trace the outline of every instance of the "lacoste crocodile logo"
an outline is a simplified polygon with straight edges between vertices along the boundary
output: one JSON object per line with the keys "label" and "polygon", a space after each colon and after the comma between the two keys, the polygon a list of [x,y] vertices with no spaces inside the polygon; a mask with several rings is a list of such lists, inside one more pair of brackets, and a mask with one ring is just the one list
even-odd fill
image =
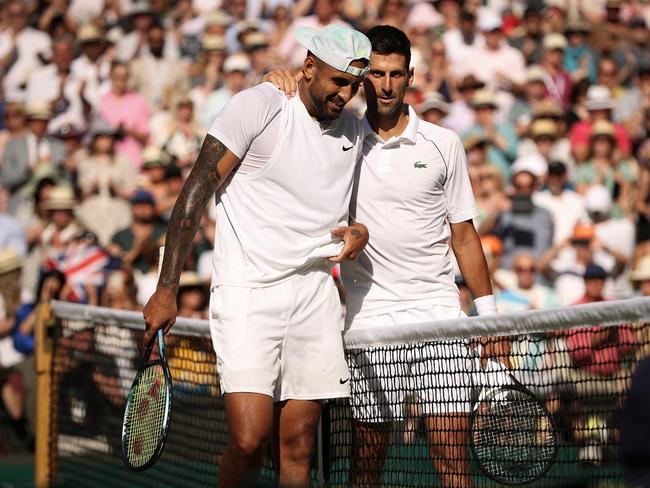
{"label": "lacoste crocodile logo", "polygon": [[420,161],[416,161],[414,164],[414,168],[427,168],[427,163],[424,163]]}

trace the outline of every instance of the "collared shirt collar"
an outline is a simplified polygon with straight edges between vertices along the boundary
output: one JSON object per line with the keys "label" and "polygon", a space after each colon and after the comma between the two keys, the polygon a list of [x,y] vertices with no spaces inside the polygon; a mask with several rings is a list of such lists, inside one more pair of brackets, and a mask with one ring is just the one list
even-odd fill
{"label": "collared shirt collar", "polygon": [[408,125],[400,135],[391,137],[388,141],[384,141],[375,133],[370,124],[367,117],[367,112],[364,116],[363,123],[366,133],[366,137],[371,137],[373,136],[382,143],[384,147],[390,147],[404,143],[409,144],[415,144],[419,125],[419,118],[413,108],[409,105],[408,107],[409,119]]}

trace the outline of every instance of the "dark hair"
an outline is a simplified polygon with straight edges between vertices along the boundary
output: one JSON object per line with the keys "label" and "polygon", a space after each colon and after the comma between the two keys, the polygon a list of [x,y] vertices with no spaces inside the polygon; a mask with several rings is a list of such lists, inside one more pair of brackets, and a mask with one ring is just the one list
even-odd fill
{"label": "dark hair", "polygon": [[396,54],[404,56],[406,63],[406,68],[409,69],[411,56],[410,41],[404,32],[392,26],[386,25],[379,25],[370,29],[366,34],[371,42],[372,48],[372,52],[378,54],[383,55]]}

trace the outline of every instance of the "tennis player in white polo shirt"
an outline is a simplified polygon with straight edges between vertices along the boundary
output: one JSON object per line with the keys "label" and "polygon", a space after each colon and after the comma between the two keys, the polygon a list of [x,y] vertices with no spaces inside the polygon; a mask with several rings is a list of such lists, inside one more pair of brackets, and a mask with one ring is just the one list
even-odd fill
{"label": "tennis player in white polo shirt", "polygon": [[[472,223],[477,211],[469,180],[463,145],[456,133],[419,119],[412,108],[403,104],[404,95],[413,78],[413,70],[410,66],[410,42],[402,30],[389,26],[376,26],[367,33],[372,45],[370,70],[364,81],[367,110],[364,122],[366,129],[362,163],[358,166],[350,213],[367,225],[370,235],[368,244],[357,260],[342,262],[341,274],[346,293],[346,326],[351,330],[459,318],[463,315],[454,276],[451,252],[455,255],[464,278],[475,298],[474,302],[480,316],[497,313],[489,275],[479,238]],[[466,487],[472,484],[467,452],[468,415],[470,408],[470,374],[474,365],[469,345],[458,342],[432,345],[415,345],[407,349],[388,346],[351,354],[351,398],[354,432],[350,482],[353,487],[380,487],[390,436],[390,421],[405,419],[405,397],[416,387],[419,393],[419,408],[425,416],[430,451],[442,485],[448,487]],[[279,87],[291,93],[293,78],[285,72],[276,71],[266,77]],[[418,371],[433,372],[436,385],[417,385],[408,380],[418,375]],[[502,343],[487,341],[483,350],[483,355],[502,355]]]}
{"label": "tennis player in white polo shirt", "polygon": [[[472,223],[477,211],[468,175],[466,157],[462,142],[454,132],[419,119],[413,108],[403,104],[403,97],[413,78],[413,70],[410,66],[410,42],[403,32],[391,26],[377,26],[366,33],[373,44],[370,70],[364,82],[367,110],[364,122],[367,128],[362,162],[359,166],[350,212],[368,227],[371,239],[357,260],[341,263],[341,276],[346,290],[347,328],[357,329],[426,322],[463,317],[454,277],[451,250],[455,255],[464,278],[475,298],[474,302],[480,315],[497,313],[489,275],[479,238]],[[442,485],[448,487],[471,487],[466,436],[470,406],[470,372],[473,366],[468,345],[458,342],[446,344],[415,345],[405,352],[401,360],[387,365],[387,359],[397,348],[385,347],[351,355],[352,389],[351,399],[354,422],[354,451],[350,477],[352,486],[379,486],[390,433],[385,423],[405,417],[405,396],[413,386],[419,389],[420,411],[425,415],[430,451]],[[416,374],[422,367],[424,372],[434,373],[436,385],[417,385],[399,380]]]}
{"label": "tennis player in white polo shirt", "polygon": [[274,432],[280,486],[307,486],[321,400],[349,395],[349,374],[342,347],[342,312],[337,290],[329,272],[333,262],[356,257],[367,241],[367,228],[348,219],[355,166],[361,155],[363,140],[362,122],[342,108],[356,93],[369,66],[370,42],[362,33],[334,24],[320,31],[305,28],[297,30],[296,37],[309,52],[303,66],[304,77],[299,86],[299,96],[289,99],[268,82],[237,94],[215,120],[172,212],[161,273],[156,291],[143,311],[149,329],[144,338],[152,341],[158,328],[169,330],[176,318],[176,295],[181,271],[207,201],[217,191],[217,228],[214,251],[210,325],[229,428],[229,442],[220,464],[219,487],[242,486],[256,476]]}

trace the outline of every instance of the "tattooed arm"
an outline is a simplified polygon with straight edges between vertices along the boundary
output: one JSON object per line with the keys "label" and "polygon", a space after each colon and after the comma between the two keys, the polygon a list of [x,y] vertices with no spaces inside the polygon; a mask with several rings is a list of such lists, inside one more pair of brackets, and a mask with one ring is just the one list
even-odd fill
{"label": "tattooed arm", "polygon": [[184,263],[188,256],[195,233],[198,229],[203,212],[207,203],[238,163],[240,159],[209,133],[204,141],[194,166],[183,187],[174,207],[168,227],[163,263],[157,289],[144,308],[143,313],[147,328],[144,340],[147,344],[154,338],[158,330],[163,328],[166,334],[175,322],[177,313],[176,300],[178,285]]}
{"label": "tattooed arm", "polygon": [[339,263],[346,259],[355,260],[359,255],[369,240],[369,232],[365,225],[355,221],[354,219],[350,219],[349,226],[336,228],[331,231],[332,237],[341,239],[344,243],[344,247],[338,256],[331,257],[330,261]]}

